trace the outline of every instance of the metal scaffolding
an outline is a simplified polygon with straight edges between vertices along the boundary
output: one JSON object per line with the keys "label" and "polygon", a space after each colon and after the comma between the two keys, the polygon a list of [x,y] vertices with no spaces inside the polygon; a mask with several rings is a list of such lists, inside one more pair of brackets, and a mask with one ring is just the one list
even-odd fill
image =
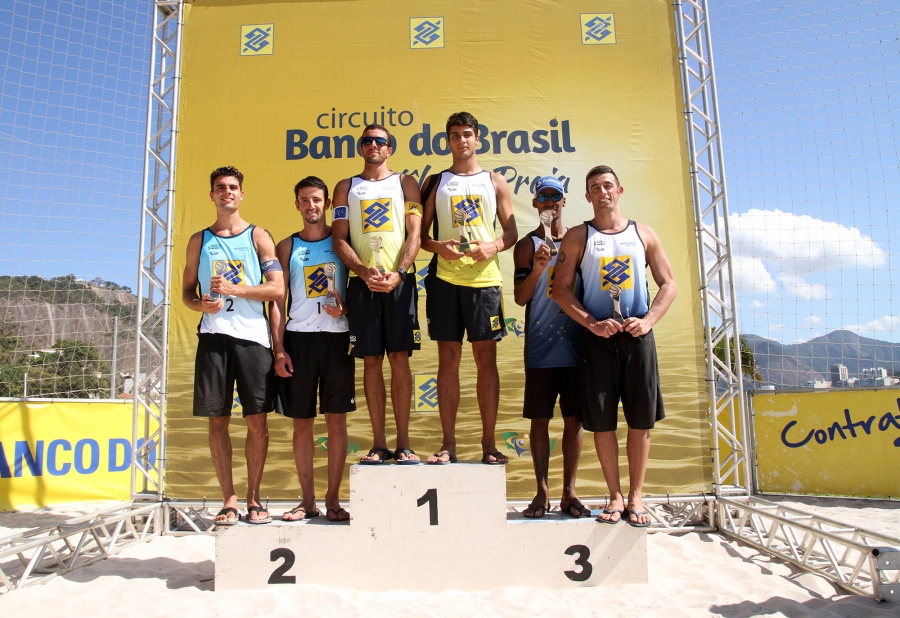
{"label": "metal scaffolding", "polygon": [[162,500],[166,445],[165,427],[167,370],[168,322],[170,299],[172,217],[174,197],[178,96],[180,80],[180,70],[183,0],[155,0],[154,5],[154,18],[148,100],[147,133],[142,194],[143,198],[140,237],[140,261],[137,286],[139,302],[137,308],[136,364],[134,384],[133,439],[134,444],[131,486],[132,499]]}
{"label": "metal scaffolding", "polygon": [[714,490],[717,497],[737,490],[745,495],[751,494],[749,433],[743,391],[739,333],[729,231],[724,159],[715,82],[707,0],[675,0],[675,9],[686,123],[686,135],[691,167],[690,171],[698,248],[705,347]]}

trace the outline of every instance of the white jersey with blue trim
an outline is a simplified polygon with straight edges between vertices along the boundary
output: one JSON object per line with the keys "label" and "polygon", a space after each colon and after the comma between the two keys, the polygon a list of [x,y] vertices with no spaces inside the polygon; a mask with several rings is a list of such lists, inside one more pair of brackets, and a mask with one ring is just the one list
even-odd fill
{"label": "white jersey with blue trim", "polygon": [[611,293],[614,285],[619,287],[619,307],[623,318],[642,317],[649,311],[649,293],[646,272],[647,267],[645,246],[634,221],[629,221],[625,229],[616,233],[602,233],[588,221],[584,223],[587,231],[584,252],[579,268],[584,288],[582,304],[587,312],[600,321],[614,317],[614,302]]}
{"label": "white jersey with blue trim", "polygon": [[[525,365],[527,369],[538,368],[571,367],[579,365],[579,338],[581,330],[580,325],[562,310],[552,297],[552,288],[557,258],[554,254],[536,284],[533,296],[526,305],[525,328]],[[533,232],[530,235],[536,252],[544,243],[544,239]],[[577,294],[580,287],[580,279],[577,275],[572,290]]]}
{"label": "white jersey with blue trim", "polygon": [[322,308],[328,289],[324,266],[329,263],[335,266],[334,285],[341,298],[346,298],[347,268],[337,257],[333,250],[331,235],[318,241],[307,241],[302,239],[297,232],[292,237],[292,248],[290,258],[290,281],[286,330],[298,332],[348,332],[348,322],[346,316],[335,318],[328,315]]}
{"label": "white jersey with blue trim", "polygon": [[[225,237],[216,235],[207,228],[203,232],[198,275],[201,296],[210,293],[210,279],[216,275],[224,276],[231,284],[239,286],[256,286],[262,283],[261,267],[253,238],[255,226],[251,224],[238,235]],[[198,329],[199,333],[217,333],[255,342],[270,348],[269,326],[263,302],[231,296],[223,296],[225,306],[216,314],[206,313],[202,315]]]}

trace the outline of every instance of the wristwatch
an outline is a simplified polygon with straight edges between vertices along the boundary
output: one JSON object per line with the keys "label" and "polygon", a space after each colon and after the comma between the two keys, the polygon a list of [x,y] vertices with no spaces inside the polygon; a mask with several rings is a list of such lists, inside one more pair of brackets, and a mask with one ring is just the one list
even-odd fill
{"label": "wristwatch", "polygon": [[407,274],[407,270],[404,268],[398,268],[396,271],[399,276],[400,274],[401,279],[405,280]]}

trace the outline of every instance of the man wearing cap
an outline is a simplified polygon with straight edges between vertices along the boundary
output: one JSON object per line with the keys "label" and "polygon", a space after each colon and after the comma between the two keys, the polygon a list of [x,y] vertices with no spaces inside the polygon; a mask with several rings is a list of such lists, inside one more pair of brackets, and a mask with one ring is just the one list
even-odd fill
{"label": "man wearing cap", "polygon": [[[586,174],[586,197],[593,207],[594,218],[568,231],[563,240],[557,263],[553,297],[566,313],[584,327],[580,343],[581,381],[586,393],[581,419],[584,429],[594,432],[594,442],[612,500],[598,517],[600,523],[615,524],[624,519],[634,527],[648,527],[651,519],[644,507],[641,494],[649,456],[650,430],[665,416],[660,386],[653,327],[664,315],[676,297],[677,289],[672,269],[658,237],[651,227],[627,219],[621,214],[619,202],[624,190],[611,167],[597,165]],[[626,504],[621,489],[618,466],[618,441],[615,433],[620,399],[628,426],[627,447],[630,488]],[[659,289],[651,305],[646,273],[648,266]],[[584,290],[580,299],[570,290],[577,273],[581,274]]]}
{"label": "man wearing cap", "polygon": [[[577,417],[581,393],[578,377],[578,341],[582,327],[563,312],[551,297],[557,256],[557,248],[567,231],[561,216],[566,203],[563,184],[555,176],[544,176],[535,181],[533,205],[541,220],[536,229],[517,242],[514,251],[515,275],[515,302],[526,307],[525,324],[525,387],[523,416],[531,421],[530,436],[532,457],[537,484],[537,494],[523,513],[526,518],[541,518],[550,509],[548,479],[549,457],[549,422],[553,415],[557,397],[564,424],[562,444],[563,460],[563,488],[559,511],[575,518],[589,516],[590,512],[577,497],[575,482],[582,445],[582,426]],[[581,283],[576,274],[575,289]]]}
{"label": "man wearing cap", "polygon": [[[333,235],[334,250],[350,271],[346,297],[352,354],[364,362],[364,390],[373,430],[373,446],[359,463],[376,466],[392,458],[401,464],[418,464],[420,458],[411,448],[408,430],[412,395],[412,379],[409,358],[421,343],[417,311],[417,289],[413,264],[419,248],[422,211],[419,185],[413,178],[390,170],[388,160],[393,151],[391,135],[384,126],[373,124],[365,127],[359,142],[359,152],[364,160],[364,169],[359,175],[339,181],[334,190]],[[385,430],[386,403],[387,397],[383,369],[385,353],[391,368],[391,400],[397,431],[396,450],[388,450]]]}

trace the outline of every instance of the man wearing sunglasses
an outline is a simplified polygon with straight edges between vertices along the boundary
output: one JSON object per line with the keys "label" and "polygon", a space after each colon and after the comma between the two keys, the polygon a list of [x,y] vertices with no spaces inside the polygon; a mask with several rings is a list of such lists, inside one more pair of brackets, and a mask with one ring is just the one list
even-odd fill
{"label": "man wearing sunglasses", "polygon": [[[590,512],[577,497],[575,482],[582,445],[582,426],[577,417],[582,393],[578,378],[578,343],[582,327],[563,312],[551,296],[554,280],[558,244],[568,231],[562,220],[562,211],[566,203],[563,184],[554,176],[544,176],[535,181],[533,205],[541,219],[537,228],[516,244],[514,251],[515,273],[515,302],[526,307],[525,326],[525,387],[523,416],[531,421],[530,438],[533,463],[537,484],[537,494],[522,514],[527,518],[542,518],[549,509],[549,425],[558,398],[564,425],[562,445],[563,457],[563,488],[559,511],[576,518],[589,516]],[[576,294],[580,281],[576,274]]]}
{"label": "man wearing sunglasses", "polygon": [[[422,248],[434,254],[426,280],[427,298],[426,307],[430,337],[437,342],[439,357],[437,388],[443,436],[442,446],[427,462],[435,465],[456,462],[455,424],[460,398],[459,367],[461,358],[463,334],[468,333],[477,370],[477,398],[483,425],[482,446],[484,464],[507,464],[508,458],[496,449],[495,428],[499,404],[499,378],[496,359],[496,342],[506,334],[501,302],[501,276],[497,254],[515,245],[517,233],[509,187],[501,175],[483,170],[477,163],[476,151],[480,143],[478,122],[471,113],[460,112],[450,116],[446,124],[448,143],[453,159],[450,169],[429,178],[426,190]],[[495,238],[496,223],[502,227],[502,237]]]}
{"label": "man wearing sunglasses", "polygon": [[[652,519],[643,506],[641,494],[649,456],[650,430],[665,416],[660,386],[653,327],[665,314],[676,297],[677,288],[672,269],[658,237],[651,227],[627,219],[621,214],[619,201],[624,192],[614,171],[609,166],[596,166],[586,176],[586,197],[593,207],[594,218],[570,230],[564,237],[557,262],[553,298],[572,318],[585,327],[580,341],[581,383],[587,394],[580,417],[585,429],[594,433],[594,442],[611,498],[610,502],[597,519],[600,523],[615,524],[624,519],[634,527],[648,527]],[[628,426],[627,447],[630,489],[626,503],[621,492],[618,467],[618,443],[615,431],[620,399]],[[645,270],[648,266],[659,289],[651,304]],[[579,299],[570,291],[578,271],[583,278],[583,293]]]}
{"label": "man wearing sunglasses", "polygon": [[[364,160],[364,169],[359,175],[340,181],[335,188],[332,231],[334,250],[350,271],[347,295],[350,340],[353,356],[364,359],[364,389],[373,429],[373,446],[361,460],[362,464],[380,464],[393,458],[400,464],[416,464],[420,459],[411,448],[408,433],[412,392],[412,378],[409,361],[412,351],[420,349],[421,338],[417,315],[417,297],[414,260],[419,249],[422,211],[420,190],[414,178],[390,171],[387,161],[393,151],[390,133],[381,125],[374,124],[365,127],[357,149]],[[386,352],[391,370],[391,398],[397,430],[396,451],[388,450],[385,432],[386,390],[382,361]]]}

